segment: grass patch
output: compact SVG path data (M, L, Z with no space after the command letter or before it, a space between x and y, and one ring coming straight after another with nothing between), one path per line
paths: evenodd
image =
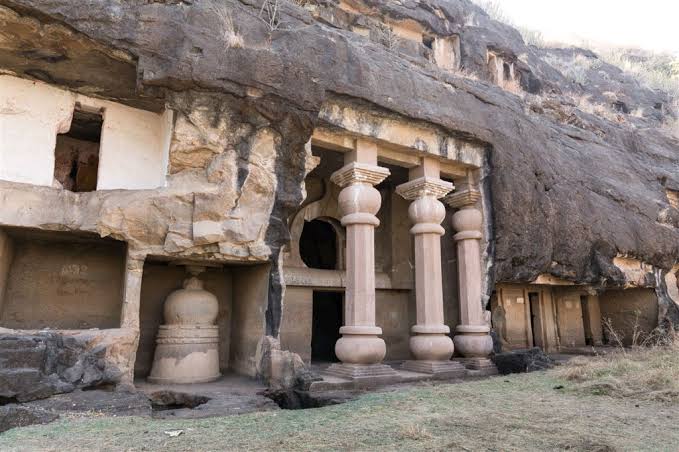
M675 343L671 345L646 348L642 347L635 347L630 350L618 349L611 353L592 357L576 357L556 371L556 375L574 383L573 389L581 393L639 400L669 403L679 403L679 344Z
M651 399L642 404L622 398L595 395L590 392L568 391L575 381L552 371L509 376L502 376L459 384L425 385L391 392L371 393L345 404L307 410L265 412L236 416L194 420L158 420L136 417L70 418L48 425L14 429L0 435L0 451L66 450L72 451L127 450L266 450L495 450L512 451L565 449L574 450L666 450L679 443L679 411L676 406ZM171 438L163 432L182 429L184 433Z

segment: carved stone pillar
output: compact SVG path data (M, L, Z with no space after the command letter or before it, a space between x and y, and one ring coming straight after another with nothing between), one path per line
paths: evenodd
M434 161L433 176L424 175L397 187L396 192L406 199L413 201L408 209L409 216L414 225L410 231L414 238L416 289L416 306L417 324L411 328L413 335L410 339L410 350L415 359L404 363L403 369L450 377L464 376L466 370L459 363L450 360L454 350L453 342L449 336L450 329L444 322L440 237L446 232L440 225L445 217L445 206L438 200L453 189L453 184L438 178L438 163Z
M457 351L464 356L466 366L471 369L487 374L497 373L495 366L488 357L493 349L492 339L489 334L490 328L483 315L482 302L482 276L480 254L480 241L483 236L482 232L483 218L481 211L476 208L476 204L481 195L479 191L470 186L465 189L447 196L445 202L452 207L459 209L453 216L452 224L457 233L454 237L457 245L460 315L460 323L456 328L456 334L453 340Z
M121 314L121 328L130 328L139 331L140 327L140 300L143 269L146 256L135 254L128 250L126 258L123 289L123 300Z
M380 224L376 216L381 204L381 194L373 187L382 181L390 174L388 169L377 166L377 157L376 148L368 142L357 141L355 152L348 153L345 157L345 166L331 175L331 181L343 188L339 195L339 207L342 215L341 222L346 228L346 268L345 325L339 329L342 336L336 343L335 352L342 363L332 365L326 372L339 376L352 379L371 379L394 376L396 371L381 363L386 354L386 346L384 340L378 337L383 331L375 325L375 274L374 251L374 228Z
M126 257L123 287L123 296L120 323L120 328L131 330L129 333L134 335L134 344L128 357L127 370L120 383L133 387L134 373L134 365L138 348L140 332L140 304L141 288L144 264L146 256L141 253L137 253L128 248Z

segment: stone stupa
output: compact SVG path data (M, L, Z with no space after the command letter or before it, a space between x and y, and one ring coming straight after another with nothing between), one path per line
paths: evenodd
M203 289L203 283L197 276L206 269L202 266L187 265L186 270L192 275L183 281L183 288L172 292L164 302L164 324L159 326L156 341L156 348L151 372L148 378L148 382L161 384L174 383L201 383L213 381L220 377L219 360L219 328L215 323L218 315L219 305L216 296Z

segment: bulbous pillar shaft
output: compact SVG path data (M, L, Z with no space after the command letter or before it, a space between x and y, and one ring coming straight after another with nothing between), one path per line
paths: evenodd
M356 365L371 365L380 363L386 355L386 346L383 340L377 336L383 332L375 324L375 295L374 230L379 224L376 214L381 206L381 194L373 187L389 175L389 170L372 164L353 162L346 165L332 175L331 180L343 188L339 196L339 207L342 215L341 222L346 228L346 283L345 306L345 325L339 329L342 337L336 342L335 351L342 363Z
M409 217L413 225L410 231L414 238L416 303L417 324L412 327L413 336L410 341L411 352L416 359L421 360L448 361L453 354L453 343L447 335L451 330L444 323L440 238L445 232L441 224L445 216L445 207L438 199L453 189L453 185L440 179L425 176L410 181L397 187L396 192L412 202L409 207Z
M460 323L457 327L454 342L457 351L469 359L468 366L479 369L483 368L494 369L493 365L487 358L492 351L492 340L489 334L490 327L484 322L482 304L482 278L480 252L480 241L483 236L482 232L483 220L482 213L476 208L476 204L480 197L480 191L473 189L469 189L451 194L446 198L446 202L459 210L453 215L452 222L453 227L457 232L454 237L457 248L459 284Z

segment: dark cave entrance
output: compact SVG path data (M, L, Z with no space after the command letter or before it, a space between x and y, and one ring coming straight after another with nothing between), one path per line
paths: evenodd
M311 353L311 358L312 362L337 362L339 361L335 353L335 343L340 337L339 330L343 323L343 292L319 291L313 291L313 298L312 330Z
M300 256L307 267L311 268L331 270L337 269L338 265L337 240L337 235L333 226L328 222L320 220L313 220L305 223L300 239Z

